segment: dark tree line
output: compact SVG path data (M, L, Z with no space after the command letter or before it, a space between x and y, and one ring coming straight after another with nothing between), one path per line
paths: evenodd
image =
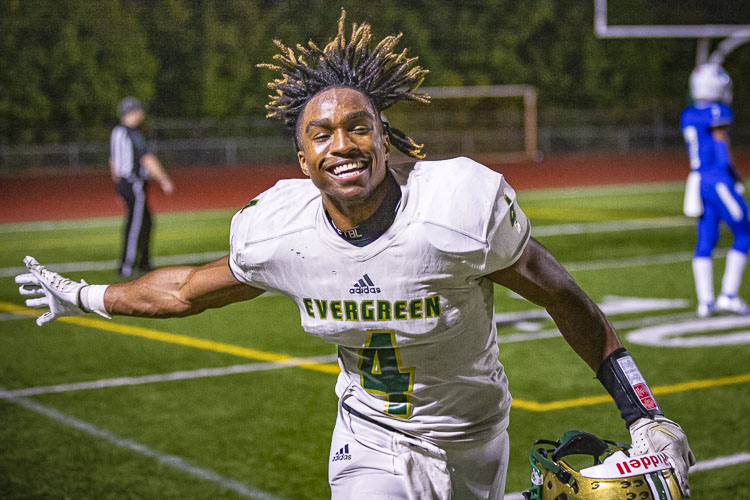
M530 83L538 88L541 107L607 108L616 111L678 108L685 102L687 78L695 60L695 39L597 39L593 32L594 0L463 0L360 1L296 0L1 0L0 5L0 144L104 139L116 117L116 103L125 95L137 96L146 102L152 115L164 117L263 115L270 73L255 67L256 62L271 62L274 37L293 45L312 39L322 45L333 34L340 7L348 9L348 22L370 21L377 36L403 32L402 47L408 47L430 71L425 86ZM750 43L731 54L725 63L735 82L737 118L750 118L750 89L746 84L750 70ZM633 19L651 20L655 6L687 5L685 22L700 23L708 2L633 0L626 2Z

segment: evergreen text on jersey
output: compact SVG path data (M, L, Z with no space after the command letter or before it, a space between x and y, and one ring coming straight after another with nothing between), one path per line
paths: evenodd
M331 319L339 321L378 321L427 319L439 317L441 313L440 300L440 295L432 295L427 297L392 301L386 300L374 300L370 299L362 300L332 300L313 298L303 298L304 307L309 317L322 320Z

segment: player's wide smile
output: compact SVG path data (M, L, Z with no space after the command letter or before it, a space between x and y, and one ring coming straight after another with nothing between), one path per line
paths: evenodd
M369 165L368 163L362 160L354 161L349 160L344 163L337 163L336 165L327 167L326 171L335 177L340 180L348 180L357 177L362 173L366 171Z

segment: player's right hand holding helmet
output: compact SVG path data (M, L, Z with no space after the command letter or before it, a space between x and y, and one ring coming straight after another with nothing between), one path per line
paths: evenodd
M529 500L680 500L689 496L682 492L672 463L666 453L649 453L638 455L626 444L601 439L591 434L580 431L568 431L557 441L538 440L533 446L530 454L531 472L531 487L523 496ZM575 464L581 462L581 456L588 457L587 461L593 460L593 464L579 469Z
M632 442L631 453L636 455L655 454L663 453L668 456L673 466L679 486L685 497L690 497L690 490L687 479L689 466L694 465L696 461L695 456L689 446L686 435L678 424L663 416L658 415L653 418L641 418L632 423L629 428Z
M666 418L634 361L625 348L620 346L609 354L597 372L597 376L612 397L631 435L632 445L632 453L636 455L663 454L668 458L674 470L674 474L684 497L690 497L690 491L687 478L689 466L695 464L695 458L689 446L687 438L681 427L670 419Z

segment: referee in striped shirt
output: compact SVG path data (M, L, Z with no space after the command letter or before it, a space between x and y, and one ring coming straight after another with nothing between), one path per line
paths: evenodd
M137 270L143 272L151 270L149 256L150 236L152 221L147 202L147 189L150 178L156 180L165 194L170 195L173 191L173 183L157 158L147 150L147 145L143 136L137 129L145 117L143 107L137 98L127 97L118 104L120 123L112 130L110 144L110 157L109 162L111 174L118 194L126 204L128 213L124 230L123 249L119 269L120 276L130 277Z

